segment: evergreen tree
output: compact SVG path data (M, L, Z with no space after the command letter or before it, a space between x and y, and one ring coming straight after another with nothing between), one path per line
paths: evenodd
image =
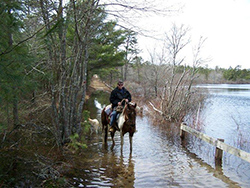
M116 27L116 22L110 21L108 22L103 22L103 24L99 26L95 35L92 45L90 49L90 60L89 64L88 69L91 74L95 74L96 73L105 77L105 75L110 74L115 71L114 67L118 67L123 65L124 64L123 59L124 61L125 51L120 49L120 47L124 42L126 38L124 30L118 29Z
M12 103L13 121L14 125L19 123L18 102L23 94L30 88L31 81L29 80L29 76L26 75L26 71L30 69L31 58L29 55L29 50L27 45L22 41L23 31L23 24L22 20L24 11L23 5L21 1L13 0L5 1L0 1L0 13L1 17L0 22L0 36L1 40L0 45L0 91L1 104L6 107L6 111L8 123L11 123L10 118L9 107Z

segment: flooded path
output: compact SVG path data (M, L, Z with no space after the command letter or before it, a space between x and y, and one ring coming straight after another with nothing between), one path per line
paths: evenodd
M129 143L129 136L125 134L123 152L121 152L119 132L115 136L116 145L111 149L112 142L110 136L108 138L108 145L102 145L102 134L96 134L86 137L88 147L84 155L79 157L83 160L72 176L72 183L77 187L146 187L203 187L249 187L250 183L249 173L250 164L225 154L222 167L214 165L214 158L215 148L204 142L192 137L188 137L188 144L185 146L182 145L179 137L179 128L176 124L162 125L152 125L145 115L144 117L138 117L136 122L137 130L133 138L133 150L130 154ZM93 95L89 101L88 108L92 117L100 120L100 113L105 104L109 95L101 94Z
M178 135L180 130L173 124L162 126L155 126L151 125L146 117L137 117L137 131L134 136L133 143L133 150L130 154L129 145L129 140L128 135L125 135L123 152L121 153L119 133L115 135L115 140L116 144L112 150L111 148L112 142L109 136L107 147L102 144L102 136L94 134L88 138L88 149L86 152L84 166L79 167L79 171L77 177L72 177L72 180L75 186L80 187L186 187L248 187L246 182L237 182L231 178L224 175L222 168L216 168L209 165L182 146Z

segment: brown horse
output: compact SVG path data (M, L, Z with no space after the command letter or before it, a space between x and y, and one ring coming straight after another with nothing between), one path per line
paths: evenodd
M132 151L132 137L136 130L136 102L135 104L131 103L126 103L124 108L118 119L117 123L119 128L120 128L121 146L121 151L123 147L123 138L126 133L129 133L130 145L130 151ZM103 132L104 132L103 138L103 142L106 144L107 143L108 129L109 121L110 121L108 116L105 111L105 107L102 111L101 116ZM116 130L113 132L111 132L111 136L113 143L113 147L115 144L114 137Z

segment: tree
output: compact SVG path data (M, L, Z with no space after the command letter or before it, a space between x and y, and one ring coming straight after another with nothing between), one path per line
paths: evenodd
M137 33L131 30L127 30L126 33L126 40L124 45L125 51L125 57L124 62L125 60L124 66L124 70L122 67L122 76L123 80L127 80L128 68L129 64L136 60L136 58L139 53L139 51L137 45L137 37L136 39Z
M138 83L139 85L141 83L142 79L142 71L141 73L143 65L142 64L142 57L136 56L134 59L134 66L132 66L136 69L136 73L137 77L136 80Z
M10 122L9 103L12 103L13 115L13 122L16 126L19 122L18 102L22 95L21 94L29 91L29 85L33 82L29 78L30 75L27 75L24 73L30 69L32 57L29 54L29 50L27 44L21 40L24 35L23 21L24 7L21 1L12 1L0 1L0 13L2 18L0 22L1 27L0 30L0 36L1 40L0 47L0 77L1 103L6 105L6 110L8 121L8 125Z
M43 52L47 54L47 68L46 72L50 72L51 76L49 81L51 89L52 109L53 123L55 128L54 132L59 146L62 146L65 142L69 141L69 136L75 133L81 134L81 124L83 105L85 101L87 77L87 73L90 54L90 50L92 38L94 37L102 19L98 18L103 15L103 10L98 7L99 1L69 1L63 8L63 0L54 1L40 0L40 6L41 14L45 28L44 32L46 47Z
M160 96L160 106L157 110L162 116L165 120L170 121L182 121L189 111L194 109L196 103L198 102L199 98L194 96L192 92L192 86L194 81L197 77L198 73L198 67L204 61L200 57L201 49L204 41L201 37L199 43L195 49L193 54L193 58L192 67L184 65L185 59L181 54L181 53L185 47L189 44L190 40L188 36L188 29L183 26L178 27L174 24L170 31L166 36L165 42L166 54L163 58L168 57L169 58L164 60L168 63L165 73L166 76L161 78L166 80L162 92ZM150 104L156 109L154 105L151 102Z
M40 0L40 5L41 15L43 19L44 31L44 41L47 47L44 51L47 55L47 64L46 72L50 73L50 83L54 124L57 141L60 147L69 140L69 136L76 133L81 135L81 124L83 105L85 101L86 89L88 75L100 72L107 68L111 69L117 66L123 65L124 53L119 47L124 41L126 37L124 31L117 28L116 22L110 21L105 22L106 16L105 12L99 5L99 1L70 1L63 8L62 0L54 1Z
M154 95L152 96L156 97L159 96L159 88L162 88L163 84L164 75L169 67L164 66L165 62L166 64L166 59L165 55L164 50L160 53L156 53L156 48L153 52L149 52L150 56L150 61L148 62L148 66L144 71L145 76L144 79L144 85L150 88L152 88Z
M90 54L89 61L88 70L90 74L91 71L91 75L96 74L103 75L103 77L108 74L112 72L113 68L118 67L123 65L123 61L125 53L124 51L119 48L124 42L126 38L124 30L116 28L117 23L113 21L106 22L102 22L105 17L100 20L101 25L99 25L97 29L94 37L92 41L89 54ZM106 73L106 70L110 70L108 71Z

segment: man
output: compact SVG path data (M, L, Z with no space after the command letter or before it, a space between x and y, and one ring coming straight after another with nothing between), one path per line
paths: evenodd
M131 102L131 95L127 89L126 90L122 81L120 81L117 83L117 87L111 92L110 99L111 104L112 102L112 110L110 123L110 127L109 131L112 132L114 132L115 128L119 131L119 129L116 125L115 121L116 121L117 114L116 110L117 106L125 105L125 102ZM121 104L121 102L124 98L124 100Z

